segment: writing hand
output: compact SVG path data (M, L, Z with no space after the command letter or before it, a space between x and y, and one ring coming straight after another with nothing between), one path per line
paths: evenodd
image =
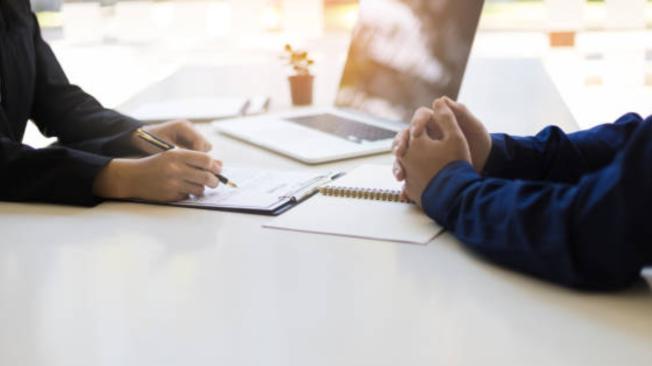
M120 199L139 199L164 202L177 201L185 199L190 195L199 196L203 195L205 187L215 188L219 185L219 181L215 175L220 173L222 169L222 162L215 160L207 153L181 149L173 149L149 157L138 159L114 159L95 177L94 192L98 197Z

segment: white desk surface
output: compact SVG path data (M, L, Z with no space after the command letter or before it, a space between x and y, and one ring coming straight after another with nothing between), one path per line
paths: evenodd
M652 365L652 295L642 286L618 294L590 294L574 292L495 267L471 255L448 233L426 246L397 244L261 229L266 217L125 203L105 203L93 209L44 205L0 203L0 365L97 365L389 365ZM281 168L325 169L336 168L347 170L364 162L392 162L388 155L310 168L206 131L213 138L217 154L228 163L263 165Z

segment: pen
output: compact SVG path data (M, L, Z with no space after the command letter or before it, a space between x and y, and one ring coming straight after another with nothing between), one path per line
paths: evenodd
M143 140L154 146L159 148L165 151L171 150L175 148L175 146L166 142L165 141L150 133L142 128L136 129L136 135ZM224 176L220 174L215 174L219 181L224 184L228 186L234 188L239 187L233 182Z

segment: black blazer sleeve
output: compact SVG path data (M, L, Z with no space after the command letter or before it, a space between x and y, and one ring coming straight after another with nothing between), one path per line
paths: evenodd
M57 136L60 143L68 147L108 156L116 156L137 155L142 153L130 145L129 137L133 131L142 125L139 121L105 108L94 98L77 86L70 84L58 61L49 46L42 38L36 18L32 15L34 34L34 40L36 71L34 102L32 108L32 119L46 136Z
M139 122L103 107L92 97L76 86L70 84L49 46L43 41L36 19L29 9L29 1L19 2L4 2L0 4L4 48L0 50L2 70L5 77L2 81L3 96L0 111L0 201L40 202L92 206L101 201L93 195L93 187L96 176L110 161L112 156L137 154L129 144L129 136L134 129L140 126ZM47 136L56 136L63 146L35 149L20 143L20 124L30 117Z
M13 141L6 137L0 136L0 201L59 203L86 206L92 206L101 202L92 192L96 175L110 162L111 158L63 147L54 147L38 150Z

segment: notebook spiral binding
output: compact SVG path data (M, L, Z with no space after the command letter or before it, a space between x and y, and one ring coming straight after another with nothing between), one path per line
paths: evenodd
M368 189L364 189L348 187L340 187L332 186L330 187L323 187L319 189L320 193L327 196L371 200L397 202L405 202L401 198L401 192L396 190Z

